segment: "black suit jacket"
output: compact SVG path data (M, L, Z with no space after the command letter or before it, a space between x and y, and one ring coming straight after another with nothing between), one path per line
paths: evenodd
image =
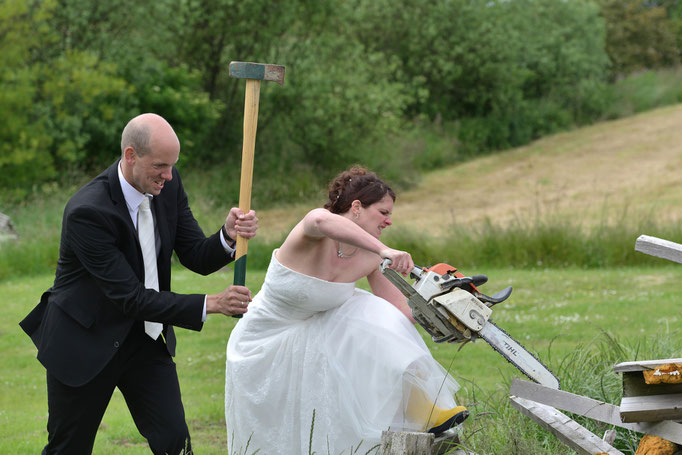
M103 369L124 342L134 323L145 320L163 322L168 351L173 356L175 352L175 337L171 325L200 331L204 294L182 295L170 292L171 258L174 249L182 264L190 270L205 275L221 268L231 260L221 244L219 231L207 238L192 215L178 171L173 168L171 181L166 182L159 196L153 198L152 205L161 244L157 259L160 291L146 289L144 285L144 265L137 235L126 205L118 177L118 161L82 188L69 200L64 211L59 258L54 285L44 293L39 304L20 324L38 348L38 358L48 371L63 383L73 387L86 384Z

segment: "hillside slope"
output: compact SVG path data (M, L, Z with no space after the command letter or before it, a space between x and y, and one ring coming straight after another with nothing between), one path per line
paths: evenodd
M682 104L648 112L629 118L605 122L540 139L532 144L459 164L426 174L418 186L400 194L394 212L394 223L428 231L438 235L454 225L473 225L489 219L494 223L507 223L527 217L544 216L568 217L585 223L614 222L625 217L655 217L660 220L678 221L682 217ZM269 238L281 236L310 207L292 207L258 212L261 223L260 233Z

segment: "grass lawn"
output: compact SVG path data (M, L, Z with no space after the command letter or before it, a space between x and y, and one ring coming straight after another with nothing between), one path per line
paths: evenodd
M494 308L493 320L533 352L555 371L560 371L561 362L568 355L597 341L604 330L625 344L634 344L653 334L669 335L673 346L682 347L682 336L679 329L682 299L682 267L662 262L661 267L594 270L571 269L529 270L496 269L492 270L460 270L466 274L487 274L490 280L480 291L491 294L510 284L514 287L512 298ZM0 453L25 454L39 453L46 440L47 411L44 370L35 358L35 348L18 326L19 320L34 306L43 290L49 287L54 277L50 275L6 280L0 283L0 295L4 295L3 316L0 320L0 349L2 353L0 369ZM225 454L224 399L224 347L237 319L211 316L201 333L178 330L178 351L176 357L187 418L196 452L203 454ZM458 345L436 345L426 338L433 355L458 378L463 387L458 399L472 408L474 418L482 419L489 410L481 396L505 392L510 378L521 375L483 342L466 344L460 351ZM121 395L117 392L112 399L97 437L94 454L149 454L147 445L135 428ZM173 276L173 289L178 292L218 292L232 282L231 268L204 278L182 269L176 269ZM265 272L249 271L246 284L254 290L260 287ZM485 430L479 430L478 437L485 437Z

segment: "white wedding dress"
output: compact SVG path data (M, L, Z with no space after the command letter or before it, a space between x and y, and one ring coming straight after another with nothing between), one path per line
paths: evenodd
M355 288L355 283L330 282L296 272L280 264L275 256L275 249L262 287L244 317L238 322L229 339L226 356L226 406L227 446L230 454L307 454L328 455L377 453L383 429L425 431L424 408L433 404L448 409L455 406L454 394L460 386L433 358L414 325L394 306L368 292Z

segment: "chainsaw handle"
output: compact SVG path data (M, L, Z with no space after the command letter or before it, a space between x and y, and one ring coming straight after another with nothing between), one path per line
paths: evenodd
M419 267L415 265L413 269L410 273L410 276L416 279L420 277L422 273L422 268ZM387 258L385 258L380 265L380 271L383 273L385 269L389 267L392 263L391 259Z
M488 277L485 275L480 274L482 275L475 275L471 277L471 283L475 286L479 286L484 284L488 281Z

